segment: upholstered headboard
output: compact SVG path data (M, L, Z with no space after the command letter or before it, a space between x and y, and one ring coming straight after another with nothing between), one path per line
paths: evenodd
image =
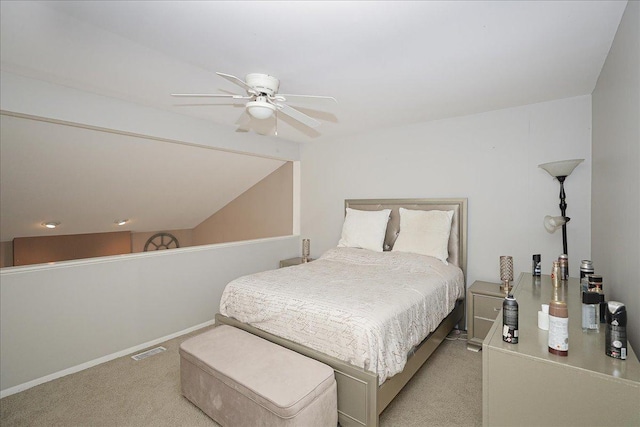
M461 267L466 279L467 249L467 198L457 198L455 199L351 199L345 200L345 208L372 211L384 209L391 209L391 215L387 227L384 245L384 250L391 250L400 230L399 208L419 210L433 210L454 211L448 249L448 262Z

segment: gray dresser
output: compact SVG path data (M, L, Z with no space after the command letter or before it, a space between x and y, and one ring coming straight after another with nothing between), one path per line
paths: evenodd
M630 346L627 360L618 360L605 355L605 333L603 324L600 333L592 334L584 333L581 328L581 298L578 278L571 278L563 288L569 311L569 354L565 358L548 352L548 332L537 328L537 314L542 304L551 301L553 290L549 275L543 275L537 284L530 273L521 273L513 293L519 305L519 344L509 344L502 341L502 315L498 314L496 321L489 331L483 343L483 426L527 425L534 426L640 426L640 363Z

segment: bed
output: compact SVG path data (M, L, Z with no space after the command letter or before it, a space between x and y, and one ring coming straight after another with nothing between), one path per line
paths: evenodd
M327 251L320 259L305 265L259 273L234 280L227 285L221 301L221 312L216 315L216 324L227 324L240 328L327 364L335 370L338 387L338 403L339 419L341 426L377 426L379 415L457 324L464 320L464 304L466 268L466 199L362 199L345 201L346 219L339 247ZM398 239L402 212L405 230L409 229L408 216L419 211L434 211L428 215L448 212L451 217L444 243L444 253L433 258L422 254L399 252L393 248L407 247L407 240ZM380 250L356 249L350 244L344 244L347 222L364 211L370 216L387 215L379 244ZM365 295L351 300L355 287L365 287ZM441 283L436 287L423 277L436 275ZM388 328L381 318L391 318ZM388 311L395 306L404 307L398 311ZM440 298L432 299L431 294L438 294ZM338 292L334 297L331 288ZM297 294L301 289L305 295Z

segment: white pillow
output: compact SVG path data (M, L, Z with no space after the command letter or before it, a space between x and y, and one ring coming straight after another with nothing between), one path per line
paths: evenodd
M403 252L411 252L431 256L439 259L447 265L448 251L448 245L451 227L451 223L454 211L444 211L432 210L428 211L416 210L411 210L400 208L400 231L393 247L392 251Z
M387 209L376 211L364 211L347 208L340 241L338 243L338 247L348 247L369 249L373 251L382 252L387 225L390 215L391 210Z

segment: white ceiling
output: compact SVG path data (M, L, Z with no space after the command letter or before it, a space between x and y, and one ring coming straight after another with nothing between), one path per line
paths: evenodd
M377 129L591 93L608 52L627 1L588 1L397 1L387 2L291 1L86 1L2 2L2 68L29 74L38 78L208 120L233 127L243 110L226 105L180 106L193 103L226 104L222 101L183 100L170 97L169 93L237 91L242 89L215 75L216 70L242 77L251 72L267 73L281 79L281 92L335 96L340 104L321 113L308 112L321 120L318 139L343 136ZM290 119L279 125L279 137L302 142L313 141L316 134L292 128Z
M626 1L379 1L329 2L289 1L285 2L211 1L2 1L0 17L1 70L216 123L234 130L243 111L224 100L176 99L168 94L178 92L241 92L240 88L214 74L218 71L243 77L250 72L266 73L281 79L280 92L334 96L339 103L332 107L296 104L301 110L323 123L313 131L280 114L278 138L303 143L315 143L385 128L581 95L592 93L626 5ZM252 133L273 133L273 121L251 121ZM235 191L219 189L232 199Z

